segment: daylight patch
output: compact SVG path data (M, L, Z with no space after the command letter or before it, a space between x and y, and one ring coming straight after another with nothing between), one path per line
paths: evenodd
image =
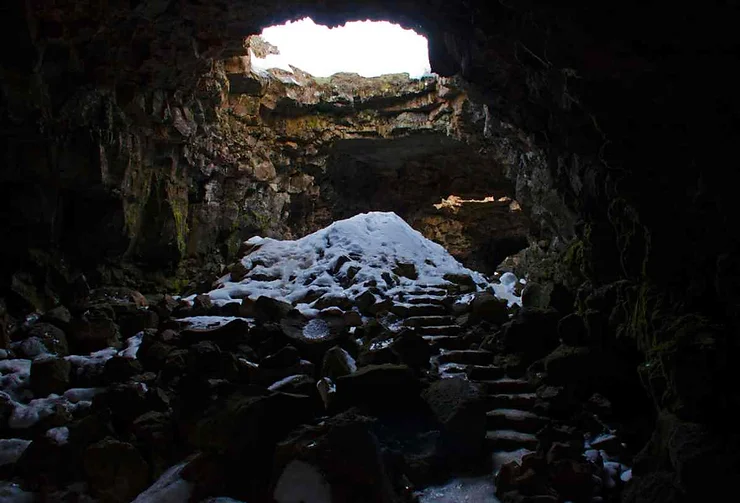
M348 22L344 26L335 28L315 24L309 17L301 20L267 28L261 34L262 38L279 48L280 55L269 55L263 59L252 58L253 66L260 69L279 68L289 70L292 65L317 77L327 77L340 72L357 73L365 78L394 73L409 73L411 77L418 78L430 73L427 39L413 31L388 22L372 22L368 21Z

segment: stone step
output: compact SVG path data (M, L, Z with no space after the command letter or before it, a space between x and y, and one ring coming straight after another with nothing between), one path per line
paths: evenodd
M404 302L411 304L428 304L445 305L444 297L434 296L415 296L411 297L406 297Z
M487 427L492 430L510 430L533 434L537 432L549 422L547 418L539 416L531 412L517 409L496 409L486 413L487 419Z
M528 454L535 452L528 449L518 449L513 451L495 451L492 455L492 464L494 476L498 474L502 466L510 462L514 461L521 465L523 457Z
M414 329L417 334L424 335L438 336L443 335L455 335L459 333L463 329L457 325L447 325L445 326L425 326L417 327Z
M530 411L534 409L537 399L536 393L515 393L513 394L500 394L488 395L485 397L484 402L488 410L501 409L515 409L519 410Z
M439 366L437 369L439 376L443 378L448 377L465 377L466 366L454 363L447 363Z
M494 357L494 353L488 351L478 350L452 350L450 351L445 351L437 357L440 364L441 363L456 363L474 365L486 365L492 363Z
M535 435L511 430L494 430L486 432L486 442L490 449L497 451L514 451L521 449L536 450L538 441Z
M476 365L468 367L468 378L472 381L477 381L494 380L499 379L505 376L506 372L504 368L499 366L489 365L483 366Z
M526 393L534 391L532 384L527 379L513 379L504 377L499 379L478 381L482 383L489 394L510 393Z
M404 320L404 325L411 327L421 327L444 326L453 325L455 320L454 317L448 316L412 316Z
M432 348L437 348L441 349L454 350L462 349L468 345L461 337L445 335L423 335L422 338L428 342Z
M404 318L424 316L438 316L447 314L447 309L443 306L435 304L414 304L396 303L390 309L390 311L399 316Z
M417 286L417 287L406 291L404 295L411 296L424 296L443 297L448 296L449 292L445 289L433 286Z

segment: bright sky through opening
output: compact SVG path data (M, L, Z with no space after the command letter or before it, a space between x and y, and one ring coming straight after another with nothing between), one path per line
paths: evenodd
M412 77L417 78L429 73L428 44L426 38L414 32L388 22L372 22L368 21L350 22L341 27L331 29L325 26L315 24L309 17L302 20L264 29L261 35L266 41L278 47L281 55L270 55L264 59L253 59L253 65L258 68L282 68L290 71L289 64L318 77L327 77L339 72L357 73L365 77L370 77L393 73L409 73Z

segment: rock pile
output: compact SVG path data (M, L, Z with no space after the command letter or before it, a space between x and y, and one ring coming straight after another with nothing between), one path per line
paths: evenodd
M159 295L147 297L126 288L92 290L80 303L5 325L10 342L0 361L3 391L0 397L0 469L8 483L3 491L43 501L159 502L194 501L363 502L430 501L428 487L450 488L449 478L464 475L484 476L489 486L474 478L469 489L493 497L493 475L502 501L595 501L615 495L629 472L623 462L629 455L613 428L599 419L611 407L603 396L581 402L582 384L573 374L583 363L583 349L558 344L558 326L568 326L552 308L518 308L511 276L494 284L460 265L388 214L368 214L346 221L294 243L255 239L246 244L243 257L211 292L182 299ZM386 236L375 249L358 238L379 228Z

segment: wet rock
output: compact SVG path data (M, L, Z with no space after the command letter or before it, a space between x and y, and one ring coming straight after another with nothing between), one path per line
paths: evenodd
M84 470L91 493L105 503L127 503L131 501L149 485L149 467L140 454L133 445L110 438L107 438L88 447L84 455Z
M438 380L432 384L422 393L422 397L429 407L437 420L442 426L442 434L439 440L440 455L452 464L456 461L475 459L481 455L484 449L486 432L486 419L484 406L482 401L484 394L480 388L466 379L460 377Z
M53 357L35 359L31 366L31 371L30 382L31 388L37 397L45 397L52 393L61 394L70 387L70 383L71 363L63 358Z

